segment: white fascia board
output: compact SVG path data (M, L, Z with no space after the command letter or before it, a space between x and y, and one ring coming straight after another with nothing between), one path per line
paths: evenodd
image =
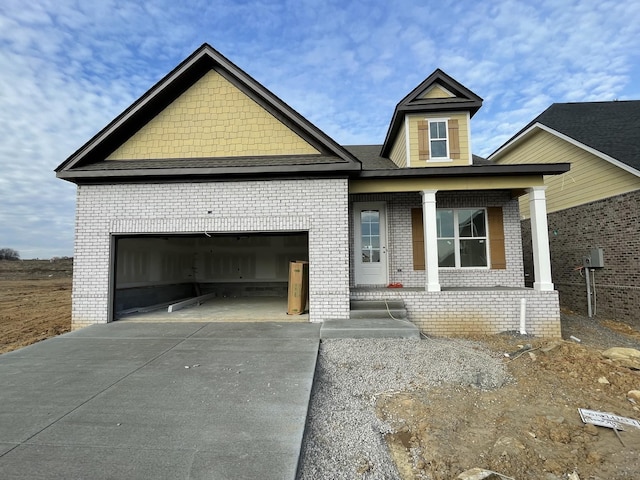
M471 141L471 116L469 111L466 112L467 124L468 148L469 152L469 165L473 165L473 151Z
M410 125L409 116L405 114L404 120L405 122L405 142L406 149L405 147L406 153L406 166L409 167L411 166L411 162L410 139Z

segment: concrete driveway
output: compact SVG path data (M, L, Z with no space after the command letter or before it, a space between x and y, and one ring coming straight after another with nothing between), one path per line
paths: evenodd
M64 335L0 356L0 478L8 479L295 479L319 344L319 325L304 323L116 323L97 325Z

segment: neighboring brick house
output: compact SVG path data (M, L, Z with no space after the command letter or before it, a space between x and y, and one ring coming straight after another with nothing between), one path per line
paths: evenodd
M507 164L571 162L571 170L563 175L545 178L547 198L552 270L562 306L583 313L587 312L587 291L584 273L580 268L592 248L603 248L605 268L592 271L595 282L595 314L600 317L613 318L640 326L640 101L596 102L553 104L489 157L497 164ZM524 239L530 235L529 213L524 198L520 204ZM531 256L530 249L525 249L525 273L532 273L533 267L528 260Z
M518 329L521 299L527 300L526 321L529 334L560 336L558 297L550 277L543 176L564 173L569 165L490 165L472 160L470 121L483 100L438 69L397 105L383 145L341 146L206 43L58 167L56 176L78 184L74 269L73 322L75 326L113 321L117 312L143 300L150 304L203 291L252 295L258 290L286 288L288 261L299 259L309 260L309 321L350 318L350 299L404 299L410 320L429 334L502 331ZM534 229L535 258L541 268L533 288L524 288L518 200L527 191L533 192L531 204L538 227ZM404 288L386 288L390 283L401 283Z

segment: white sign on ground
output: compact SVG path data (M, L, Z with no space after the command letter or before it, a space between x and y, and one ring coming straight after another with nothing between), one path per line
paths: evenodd
M610 413L596 411L585 409L578 409L583 422L599 426L610 428L621 431L624 430L624 426L632 426L640 429L640 422L637 420L612 414Z

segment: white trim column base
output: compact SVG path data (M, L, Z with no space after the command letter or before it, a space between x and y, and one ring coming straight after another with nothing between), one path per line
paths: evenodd
M528 189L531 220L532 243L535 279L533 286L535 291L554 291L554 284L552 283L550 254L545 191L546 186L538 186Z
M437 190L423 190L421 193L422 197L423 209L424 248L425 250L425 290L428 292L437 292L441 291L441 286L439 280L438 253L437 233L436 226L436 194Z

